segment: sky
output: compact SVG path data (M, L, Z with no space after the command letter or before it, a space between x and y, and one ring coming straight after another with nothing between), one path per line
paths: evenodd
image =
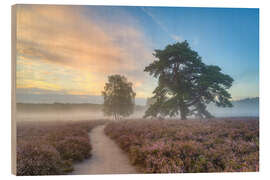
M187 40L193 50L197 51L205 64L220 66L223 73L229 74L234 80L233 85L229 90L233 100L259 96L259 9L219 8L153 7L79 6L17 5L17 37L16 82L16 94L17 102L32 103L52 103L56 102L69 103L102 103L101 93L109 75L118 74L124 75L131 82L136 93L136 104L144 105L145 99L152 96L152 92L157 84L157 80L142 70L154 60L152 54L155 49L164 49L167 45Z

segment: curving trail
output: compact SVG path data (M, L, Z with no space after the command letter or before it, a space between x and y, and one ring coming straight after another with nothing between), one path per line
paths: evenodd
M128 158L123 152L110 138L105 135L104 131L105 125L101 125L103 126L98 126L92 130L89 134L91 140L92 150L92 157L89 159L85 160L82 162L74 165L74 170L71 174L77 175L86 174L133 174L137 173L135 169L132 165L130 165Z

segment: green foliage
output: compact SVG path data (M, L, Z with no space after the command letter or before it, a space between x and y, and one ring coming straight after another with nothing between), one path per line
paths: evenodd
M143 70L158 79L158 85L153 92L155 95L151 98L156 100L151 104L145 114L145 117L170 116L175 116L179 114L181 115L181 119L186 119L187 116L194 115L203 118L209 118L213 116L206 110L206 104L213 103L220 107L232 107L230 100L231 96L227 90L232 86L233 79L228 75L221 72L221 68L217 66L204 64L197 52L193 51L189 46L186 40L185 42L169 45L163 50L155 50L154 57L158 58Z
M104 102L103 111L105 115L111 116L113 115L115 119L119 119L121 115L122 116L126 117L133 113L135 105L135 97L136 93L133 91L132 87L132 83L127 81L126 77L119 75L113 75L108 77L109 82L105 84L104 91L102 91L102 95L104 96Z
M146 101L146 107L150 107L151 105L155 103L155 99L153 98L147 98Z

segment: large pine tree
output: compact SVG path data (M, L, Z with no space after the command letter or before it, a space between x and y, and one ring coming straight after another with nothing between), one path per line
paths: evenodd
M183 41L185 42L169 45L163 50L155 50L154 56L156 60L146 67L144 71L148 72L156 78L158 78L158 85L154 91L154 96L152 97L154 101L147 110L144 117L153 116L153 117L162 116L173 116L180 115L182 119L186 119L190 115L195 115L201 118L208 118L213 116L206 110L206 105L212 102L221 107L231 107L232 105L230 101L231 96L228 90L232 85L233 79L228 75L224 74L218 66L208 65L204 64L199 54L191 49L187 41Z

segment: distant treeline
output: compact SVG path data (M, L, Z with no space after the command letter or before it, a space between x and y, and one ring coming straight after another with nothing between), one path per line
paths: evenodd
M259 105L259 97L256 97L252 98L247 98L235 101L232 102L236 105Z
M44 104L34 103L17 103L16 110L22 112L36 112L63 111L93 111L93 112L102 110L103 104L99 104L83 103L79 104L63 103ZM137 105L135 107L135 111L141 111L145 110L145 106Z
M83 103L78 104L68 103L56 103L52 104L32 103L17 103L17 111L20 112L26 113L45 112L43 113L56 112L56 114L59 110L59 113L70 112L100 112L101 114L102 110L103 104ZM233 101L232 100L233 108L219 108L215 106L212 104L208 105L208 109L214 116L219 117L228 117L235 116L233 117L244 116L259 116L259 98L257 97L255 98L250 98L243 99L241 100ZM146 111L146 106L139 105L135 105L135 112L140 112L142 117L143 116L145 109Z

